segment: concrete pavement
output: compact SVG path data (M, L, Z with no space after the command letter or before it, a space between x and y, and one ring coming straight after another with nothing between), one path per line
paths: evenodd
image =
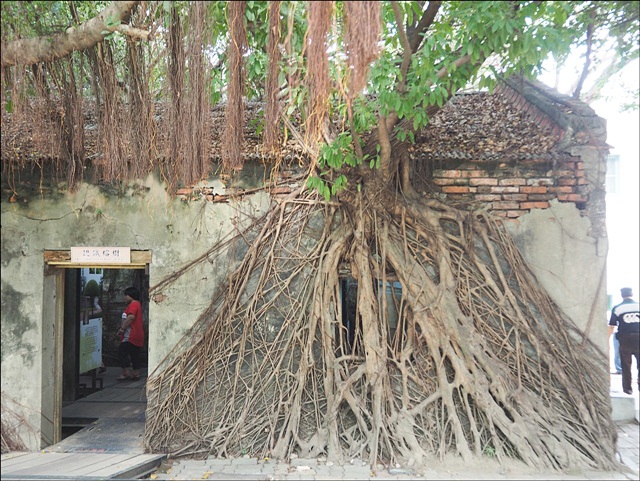
M639 401L637 389L632 396L622 393L620 376L612 375L610 392L614 418L618 432L617 452L620 465L615 471L553 472L535 471L515 461L507 460L502 466L491 460L480 459L468 466L455 457L432 465L420 472L401 466L377 466L373 469L364 461L355 459L342 465L333 464L322 457L310 459L292 459L288 464L273 460L244 457L232 460L208 458L204 460L166 459L159 465L155 464L144 474L138 475L138 479L175 480L361 480L385 479L392 480L439 480L462 479L530 480L540 479L559 480L640 480L640 437L638 409ZM123 479L123 461L118 457L125 453L130 456L140 456L144 451L142 440L144 424L139 404L144 402L144 380L133 383L117 383L65 408L67 415L75 414L81 417L92 415L101 418L81 431L42 452L38 463L50 464L45 457L57 462L55 456L65 455L72 456L69 461L92 454L95 459L85 470L109 464L114 477L103 472L99 478L90 476L76 477L71 474L80 472L79 468L71 473L72 462L59 463L59 471L47 468L46 472L35 469L12 473L6 460L22 453L14 453L2 456L2 479L28 479L32 481L39 479ZM127 472L136 477L132 460ZM130 417L121 418L124 408Z
M604 471L560 472L535 470L515 461L507 461L502 467L490 460L479 460L472 465L467 465L456 459L446 460L420 472L399 466L389 467L379 465L373 470L363 460L355 459L344 465L337 465L327 461L324 457L308 459L295 458L288 463L282 463L273 460L248 457L233 459L221 459L191 460L183 459L167 460L154 472L150 475L150 479L161 480L352 480L464 480L590 480L639 480L640 476L639 466L640 436L639 426L636 420L618 423L618 453L621 464L617 471Z
M315 459L292 459L290 463L280 463L276 461L254 458L190 460L184 459L167 460L151 475L149 479L164 480L315 480L454 480L569 480L640 480L640 454L639 397L635 372L634 373L634 394L630 396L622 393L621 376L612 374L610 391L613 415L618 429L617 449L620 466L617 471L547 472L537 471L515 461L507 461L503 467L490 460L479 460L472 465L466 465L456 458L436 464L422 472L399 466L391 467L379 465L372 470L367 463L357 459L343 465L335 465L322 457Z

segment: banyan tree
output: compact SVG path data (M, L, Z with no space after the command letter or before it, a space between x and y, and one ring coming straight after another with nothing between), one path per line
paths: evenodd
M306 182L278 200L233 239L212 246L205 258L231 254L230 270L189 333L149 377L146 444L150 451L192 456L236 456L244 454L288 459L293 453L342 461L354 458L419 466L452 453L466 461L483 456L518 459L535 468L554 469L585 467L607 470L614 465L615 430L611 423L604 353L577 329L538 282L500 218L482 207L448 203L431 188L429 156L414 156L413 144L441 108L461 89L491 87L513 75L532 76L551 50L562 55L574 40L576 20L596 7L587 2L472 2L233 2L115 2L90 20L82 21L84 2L68 2L77 25L56 37L20 38L20 24L2 34L3 105L10 105L13 125L30 116L34 149L54 159L49 174L61 176L72 190L90 171L94 181L117 182L160 171L169 191L194 184L212 173L209 113L214 102L223 101L225 122L221 143L220 173L232 177L242 170L245 156L242 150L247 99L263 102L263 115L258 118L261 157L276 171L293 162ZM92 158L84 155L82 105L94 105L99 144ZM26 151L3 154L3 174L10 177L33 160ZM293 139L300 149L294 157L286 152ZM3 152L12 147L10 138L3 136Z

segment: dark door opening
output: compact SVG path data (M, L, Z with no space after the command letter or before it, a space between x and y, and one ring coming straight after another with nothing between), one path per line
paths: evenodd
M92 395L114 387L116 378L121 370L118 355L120 340L117 333L127 302L123 293L125 288L135 285L142 294L141 302L144 314L145 345L140 354L141 365L146 370L148 363L148 299L149 277L143 269L114 269L99 267L65 268L64 278L65 286L62 369L62 392L61 439L64 439L103 417L111 417L120 403L126 402L121 393L110 398L105 393L100 397ZM111 399L110 403L99 399Z

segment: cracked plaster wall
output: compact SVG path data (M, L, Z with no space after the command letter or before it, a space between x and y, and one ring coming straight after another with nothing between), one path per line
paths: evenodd
M2 261L1 265L2 321L2 373L1 386L3 397L20 405L26 423L20 428L23 439L29 449L39 449L48 443L53 404L55 347L54 342L54 324L55 286L51 275L45 275L44 250L66 250L73 246L127 246L134 250L150 250L153 260L148 270L151 287L201 255L239 226L265 211L269 204L268 194L258 194L225 204L196 201L188 203L167 195L162 185L151 177L117 196L108 194L95 186L83 184L76 193L56 198L52 196L34 198L15 203L2 202ZM210 304L212 294L229 265L228 259L224 255L219 259L210 259L195 266L171 284L161 289L149 302L149 372L153 370ZM45 440L39 446L41 433Z
M507 225L517 245L536 277L556 304L577 326L580 332L587 336L599 346L603 353L603 365L608 367L608 336L606 312L607 307L606 272L607 237L592 237L593 228L589 217L581 215L580 211L571 203L561 203L553 199L548 209L534 211Z
M152 287L210 249L216 243L225 239L234 227L265 211L269 204L268 194L256 194L228 204L193 201L189 203L168 196L160 183L151 178L119 195L107 194L95 186L82 185L78 192L57 198L39 198L13 204L2 201L2 393L22 405L23 415L36 434L23 426L23 439L30 449L39 449L36 443L42 432L47 439L46 418L52 415L54 348L54 299L46 296L52 292L51 276L45 275L43 255L44 250L68 249L72 246L128 246L135 250L152 251L149 280ZM595 236L591 217L582 214L573 204L553 201L550 209L533 211L508 224L516 242L538 278L563 311L606 352L606 284L599 279L605 268L606 236ZM159 364L209 305L213 293L235 257L232 252L217 260L212 258L195 266L174 282L153 293L149 306L149 371Z

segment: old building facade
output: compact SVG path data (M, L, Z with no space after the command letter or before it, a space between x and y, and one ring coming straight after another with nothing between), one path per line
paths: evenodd
M10 181L3 175L2 210L2 411L27 448L37 450L60 440L65 368L65 336L69 337L69 325L77 322L74 276L81 268L122 269L133 272L148 285L148 368L150 374L179 344L211 302L211 294L224 279L236 257L227 239L270 209L269 205L305 182L295 174L295 168L281 170L276 185L261 161L248 162L242 177L228 181L217 176L169 195L161 178L153 175L119 188L85 182L72 194L53 184L43 189L37 180ZM457 95L417 140L411 155L424 161L422 191L426 194L469 209L483 209L502 217L536 276L563 312L580 328L583 335L602 347L602 362L606 366L606 270L607 238L605 226L604 186L607 150L605 122L585 105L571 100L538 83L515 80L503 83L494 94L480 93ZM71 255L74 248L126 248L131 256L115 263L102 256L79 260ZM214 248L223 249L225 255L208 258ZM126 286L113 286L115 300Z

